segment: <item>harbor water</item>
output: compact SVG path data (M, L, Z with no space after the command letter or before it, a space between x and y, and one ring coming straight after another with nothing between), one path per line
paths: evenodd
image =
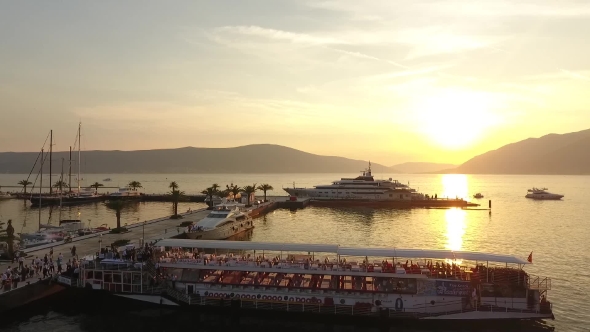
M590 292L590 272L586 267L590 259L588 216L590 208L585 195L590 184L590 176L438 175L387 174L380 177L397 179L426 194L452 198L459 197L482 204L481 208L488 208L488 199L492 201L492 210L428 209L397 210L393 209L310 207L294 211L276 210L257 220L250 240L260 241L310 243L334 243L350 246L383 246L405 248L446 249L512 254L525 259L533 251L533 264L525 267L528 273L552 278L552 289L547 297L553 304L555 320L534 325L534 330L587 331L590 320L590 305L587 299ZM84 183L91 183L106 178L113 180L104 184L110 186L123 186L130 181L140 181L145 193L165 193L170 181L176 181L186 194L196 194L215 182L222 186L232 183L240 186L267 183L276 188L267 195L286 195L281 188L294 185L298 187L327 184L342 177L352 177L356 174L211 174L207 175L175 174L95 174L85 175ZM10 329L17 331L34 330L86 331L85 314L63 314L49 311L13 324ZM39 210L20 200L0 200L0 221L12 220L17 233L35 231L38 224ZM81 219L95 227L105 223L112 227L116 224L114 212L107 209L102 202L88 205L69 207L62 209L62 218ZM135 203L122 214L122 224L129 224L172 214L172 203ZM552 192L566 195L561 201L536 201L525 198L526 190L534 186L545 186ZM0 185L15 185L27 175L1 174ZM41 221L46 224L51 213L51 220L57 222L58 209L41 208ZM181 203L179 211L202 207L203 203ZM313 325L297 327L298 331L317 330ZM100 315L114 319L118 314L106 311ZM478 200L471 197L479 191L486 197ZM489 331L506 330L500 327ZM52 324L57 324L59 328L52 329Z

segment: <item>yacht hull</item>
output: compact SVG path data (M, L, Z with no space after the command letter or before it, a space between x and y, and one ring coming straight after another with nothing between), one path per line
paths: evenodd
M565 196L561 195L553 195L555 194L549 195L534 195L528 194L524 197L536 200L560 200Z
M221 240L226 239L235 235L245 232L254 228L252 221L248 220L241 223L233 223L229 224L207 231L199 231L186 233L186 236L191 239L208 240Z
M315 206L354 206L382 208L446 208L457 207L462 208L479 206L479 204L473 203L463 200L455 200L457 199L449 200L377 200L355 199L321 199L311 198L311 204Z

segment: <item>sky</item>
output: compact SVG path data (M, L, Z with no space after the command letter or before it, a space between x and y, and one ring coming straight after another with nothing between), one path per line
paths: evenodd
M516 141L552 133L566 133L590 128L590 43L586 40L590 25L590 0L512 0L421 0L405 1L383 0L321 0L111 1L2 1L0 24L0 151L38 151L51 128L54 132L55 150L66 150L74 143L78 122L82 122L82 149L125 150L186 147L227 147L261 143L280 144L313 153L368 160L387 165L411 161L461 163L474 156Z

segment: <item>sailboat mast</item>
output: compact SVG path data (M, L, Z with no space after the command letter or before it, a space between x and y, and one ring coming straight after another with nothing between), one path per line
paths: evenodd
M50 142L49 161L49 193L51 196L52 192L52 148L53 144L52 139L53 135L52 134L52 130L50 130Z
M44 158L43 153L44 155L44 149L42 149L41 152L41 158L40 173L40 177L39 196L39 222L38 220L39 225L39 229L40 229L41 221L41 210L42 198L43 174Z
M71 193L71 170L72 152L72 148L70 145L69 154L69 165L68 178L69 176L68 185L69 190Z
M80 160L81 154L81 122L79 123L78 134L78 177L77 175L78 181L78 197L80 194L80 188L81 190L80 183L80 166L81 158Z
M61 213L62 215L62 190L60 190L59 195L60 199L59 208L59 222L61 223L62 218ZM64 158L62 158L61 170L61 174L60 181L63 181L64 169L63 170L64 162Z

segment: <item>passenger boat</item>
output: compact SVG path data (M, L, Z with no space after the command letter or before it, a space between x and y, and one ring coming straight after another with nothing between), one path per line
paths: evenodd
M480 193L476 193L473 197L477 199L479 199L484 198L484 195Z
M386 318L455 320L512 320L553 318L551 303L547 301L547 292L551 287L551 279L530 275L522 269L529 262L514 256L460 251L387 248L360 248L326 244L294 244L235 241L215 241L164 239L156 243L157 270L148 262L147 269L167 276L169 281L162 282L167 296L163 302L172 305L230 306L247 310L257 309ZM137 269L130 272L113 267L109 272L104 266L83 265L81 286L107 290L119 295L138 300L162 303L162 296L139 295L139 276L122 276L126 273L138 273Z
M529 198L530 198L538 200L559 200L564 197L564 195L549 193L547 188L533 188L528 190L528 194L524 197Z
M135 189L128 187L124 187L126 188L119 188L118 192L114 193L112 193L108 196L110 200L111 199L130 199L137 198L137 199L141 198L141 192Z
M252 217L249 216L248 210L245 210L245 205L237 202L226 202L215 206L207 216L195 224L188 227L187 237L191 239L214 240L219 240L226 239L237 234L244 232L254 227Z

